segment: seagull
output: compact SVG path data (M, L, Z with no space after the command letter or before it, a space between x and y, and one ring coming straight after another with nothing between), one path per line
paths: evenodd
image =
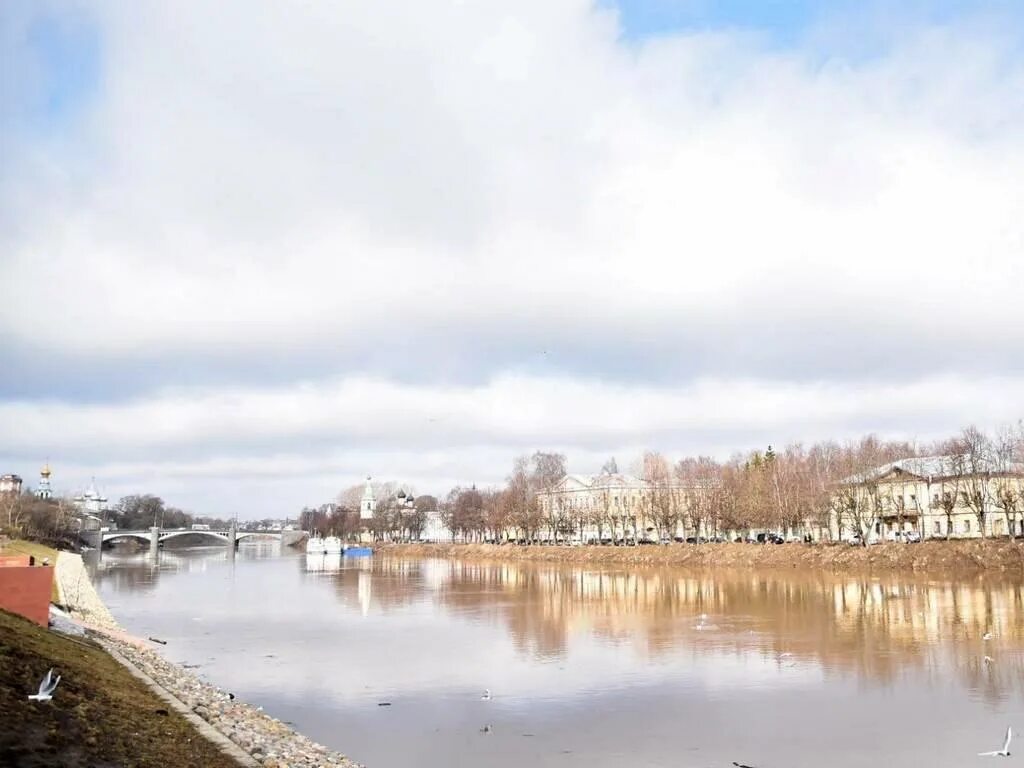
M490 733L492 729L491 725L489 724L485 724L480 730L481 733Z
M736 761L732 761L732 765L737 767L738 768L754 768L753 766L742 764Z
M481 697L481 700L486 701L491 701L492 695L490 689L485 689Z
M991 632L987 632L983 635L982 639L985 641L988 641L992 639L992 635Z
M994 660L993 658L987 655L983 656L983 661L987 664L991 664L995 661Z
M41 701L48 701L52 699L52 696L59 683L61 678L59 674L54 680L53 675L53 670L51 667L40 683L38 693L33 695L28 696L28 700Z
M998 756L1004 756L1002 757L1010 756L1009 748L1012 737L1012 732L1011 727L1008 726L1006 733L1005 741L1002 749L1000 750L978 753L979 756L993 757Z

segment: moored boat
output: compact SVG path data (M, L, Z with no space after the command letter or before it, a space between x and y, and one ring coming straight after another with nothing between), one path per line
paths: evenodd
M327 554L340 554L343 550L343 545L341 539L335 536L329 536L323 539L324 552Z
M326 551L325 540L318 537L311 537L307 540L306 547L306 554L324 554Z

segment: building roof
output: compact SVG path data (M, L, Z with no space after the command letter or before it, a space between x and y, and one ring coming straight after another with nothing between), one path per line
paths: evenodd
M649 488L649 483L645 480L636 476L619 473L602 473L594 475L567 474L552 488L552 492L613 489L634 490L644 490ZM669 485L673 487L683 487L683 483L671 477Z
M1024 474L1024 464L1016 463L1001 465L989 459L971 459L966 455L955 455L950 455L906 458L887 463L873 469L844 478L841 482L845 485L855 485L879 480L891 474L904 474L923 479L949 477L972 474L968 469L973 463L981 471L996 474Z

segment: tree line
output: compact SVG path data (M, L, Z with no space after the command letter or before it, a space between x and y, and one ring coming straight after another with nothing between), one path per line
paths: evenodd
M652 527L659 538L681 529L692 533L749 532L755 530L808 532L808 526L826 530L834 516L849 529L865 535L882 509L893 509L898 517L906 500L882 489L867 477L868 472L895 460L927 456L948 456L947 470L952 476L935 500L951 518L954 509L975 511L984 535L985 512L1003 511L1008 517L1024 513L1020 477L1006 476L1006 482L983 482L982 477L1001 477L1016 464L1024 463L1024 429L1020 424L988 432L969 426L952 437L928 443L883 439L873 434L848 442L827 441L750 451L721 461L709 456L686 456L673 460L656 451L647 451L630 466L630 474L643 481L638 509L625 510L613 501L614 484L597 482L589 504L573 505L552 492L567 474L567 457L562 453L542 451L516 458L504 484L498 488L454 487L436 504L444 526L451 537L470 542L515 540L527 542L583 536L584 531L597 531L601 540L641 537L640 524ZM383 496L369 526L377 538L415 539L434 500L407 510L392 492ZM363 487L354 487L341 495L332 512L320 510L315 529L354 533L364 527L351 495ZM614 457L606 462L599 474L611 479L620 474ZM843 482L859 476L865 479L859 483Z
M80 511L72 499L64 497L38 498L29 490L19 494L0 494L0 531L13 538L23 538L60 544L73 544L82 524ZM141 530L156 525L162 528L188 528L194 523L205 523L215 530L229 528L232 521L213 517L198 517L166 503L161 497L151 494L139 494L122 497L110 508L101 512L101 524L123 530Z

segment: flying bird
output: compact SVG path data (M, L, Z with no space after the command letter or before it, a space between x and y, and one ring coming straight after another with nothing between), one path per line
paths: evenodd
M480 699L486 701L491 701L492 695L490 689L485 689Z
M738 768L754 768L754 766L747 765L739 763L739 762L734 761L733 760L732 765L737 767Z
M978 753L979 756L993 757L998 756L1007 757L1005 756L1010 756L1009 748L1012 737L1012 732L1011 727L1008 726L1006 733L1005 741L1002 749L1000 750Z
M29 700L40 701L48 701L52 699L52 696L62 678L58 675L55 679L53 676L53 669L51 667L40 683L37 694L27 696Z
M983 661L987 664L991 664L995 661L994 660L993 658L987 655L983 656Z

